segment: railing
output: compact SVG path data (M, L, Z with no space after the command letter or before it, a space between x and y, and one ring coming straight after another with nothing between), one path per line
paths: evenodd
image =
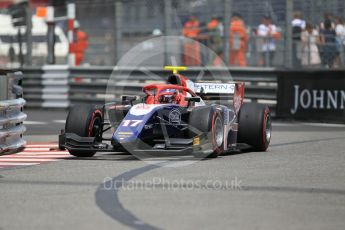
M9 73L6 71L0 71L0 154L4 154L15 153L25 147L26 141L21 138L26 129L23 123L27 116L23 111L23 107L26 102L22 97L23 91L19 83L22 79L22 73L18 72L13 73Z
M104 103L106 99L112 100L118 98L123 94L130 95L136 95L142 92L141 88L146 84L153 81L164 82L171 73L160 68L156 67L147 68L91 67L67 68L64 66L46 67L39 69L23 69L25 76L23 83L25 98L28 100L27 107L56 108L68 108L71 104L88 103ZM272 68L224 68L212 67L208 68L196 67L181 73L187 76L193 81L200 80L205 81L214 80L222 82L239 81L246 83L245 98L248 100L267 103L274 109L276 103L277 83L276 71ZM110 96L106 91L108 86L111 86L114 93ZM117 81L109 81L109 79L115 80Z

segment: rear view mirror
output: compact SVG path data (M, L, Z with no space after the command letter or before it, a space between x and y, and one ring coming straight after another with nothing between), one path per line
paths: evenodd
M129 104L133 105L133 101L140 99L136 96L128 95L122 95L122 102L123 104L127 103L131 103Z
M188 101L189 103L192 102L200 102L201 100L201 98L199 97L185 97L185 101Z

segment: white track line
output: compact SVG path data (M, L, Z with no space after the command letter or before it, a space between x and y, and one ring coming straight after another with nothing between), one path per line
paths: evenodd
M1 159L0 160L0 165L4 163L5 162L24 162L22 163L27 162L47 162L60 161L57 159L29 159L13 158L3 158Z
M28 163L12 162L0 162L0 167L5 166L26 166L37 165L41 163Z
M56 148L59 146L56 144L28 144L27 143L26 148Z
M38 155L71 155L67 152L58 152L54 151L48 152L39 152L35 151L37 152L21 152L16 155L33 155L31 154Z
M26 155L18 154L14 154L10 157L6 156L0 156L0 162L1 160L1 159L12 158L20 158L25 159L36 158L49 159L54 158L52 159L57 158L64 158L71 157L71 155L38 155L24 154Z
M44 147L46 148L26 148L22 151L25 152L30 152L28 151L32 152L36 152L49 151L58 151L56 150L49 150L52 148L48 148ZM60 151L62 150L57 150Z
M317 123L299 122L288 123L280 122L275 122L273 121L272 123L273 127L276 126L288 127L297 126L302 126L300 125L306 126L323 127L338 127L345 128L345 124L335 124L321 123Z
M24 124L27 125L45 125L49 123L47 122L33 121L26 120L25 122L24 120Z
M35 121L27 120L23 122L25 123L23 124L28 125L46 125L52 123L65 124L66 120L54 120L50 122Z
M54 123L60 123L65 124L66 120L53 120Z

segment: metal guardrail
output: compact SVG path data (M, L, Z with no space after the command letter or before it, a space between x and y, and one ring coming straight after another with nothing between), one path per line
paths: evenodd
M68 68L65 66L46 66L42 68L36 68L22 69L25 75L23 82L24 93L27 100L27 107L54 108L68 108L71 104L86 103L104 103L105 98L111 99L118 98L123 94L130 95L140 94L142 86L153 81L164 81L171 73L160 68L156 67L126 68L128 67L84 67ZM271 68L225 68L215 67L205 68L195 67L181 73L187 76L192 80L216 80L222 82L237 81L246 82L246 87L245 98L248 100L268 103L274 109L276 103L277 85L277 78L275 69ZM114 95L106 95L106 90L109 86L113 87ZM109 79L115 80L117 81L109 81Z
M0 154L14 153L25 147L26 141L21 138L26 129L23 123L27 116L23 111L23 107L26 102L22 97L23 91L19 83L23 77L21 72L9 73L5 71L0 70L0 134Z

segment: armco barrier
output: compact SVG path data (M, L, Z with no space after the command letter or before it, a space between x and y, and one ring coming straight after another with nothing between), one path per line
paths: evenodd
M220 82L238 81L245 82L245 99L270 105L273 114L283 118L296 119L334 121L345 122L344 114L345 101L344 96L345 82L342 80L344 76L344 70L304 70L296 71L265 68L220 68L214 67L208 68L196 67L180 72L193 80L216 80ZM118 98L123 94L131 95L140 94L142 86L150 82L158 80L162 82L172 73L159 67L142 67L138 68L114 67L85 67L69 68L62 66L23 69L25 76L23 83L25 97L28 101L27 107L67 107L72 104L85 103L103 104L106 98L112 100ZM299 91L298 110L294 112L295 95L296 89L295 84L300 85ZM106 88L110 85L114 91L113 95L106 94ZM323 108L321 101L330 108ZM315 102L320 109L313 108ZM116 81L107 81L113 79L116 74ZM319 99L323 93L324 91L324 99ZM279 90L279 100L276 99ZM313 96L315 91L317 95Z
M52 65L43 67L42 82L42 101L43 99L42 106L44 108L65 108L69 107L68 93L69 91L69 84L68 80L69 74L67 66Z
M25 98L28 100L27 107L38 107L65 108L72 104L83 103L104 103L105 97L110 98L113 96L118 98L122 94L131 95L141 93L141 87L149 82L157 81L157 75L162 82L169 76L170 72L158 67L127 68L123 67L86 67L68 68L64 66L43 66L45 67L35 69L31 68L22 70L25 76L23 83ZM276 103L277 81L275 69L263 68L219 68L215 67L207 68L195 67L181 73L187 76L192 80L216 80L221 82L238 81L242 81L246 83L245 97L249 100L267 103L274 109ZM106 91L107 85L112 83L107 81L116 74L116 86L119 90L119 93L114 95L106 95ZM230 71L231 79L229 76Z
M13 153L18 151L24 147L26 143L26 141L22 139L22 135L26 130L25 126L23 125L23 121L26 119L27 115L22 112L23 107L25 104L25 100L21 98L23 92L22 88L18 84L22 78L22 73L18 72L13 73L9 73L6 71L0 70L0 133L0 154Z

